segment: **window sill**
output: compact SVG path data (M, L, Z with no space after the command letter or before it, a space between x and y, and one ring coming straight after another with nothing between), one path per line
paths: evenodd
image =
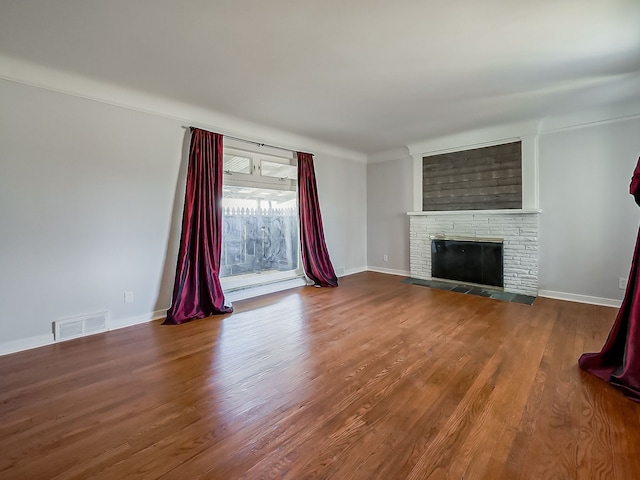
M307 285L306 277L302 274L296 274L283 279L272 278L270 279L265 278L261 283L252 285L236 286L235 287L223 285L226 303L238 301L259 296Z

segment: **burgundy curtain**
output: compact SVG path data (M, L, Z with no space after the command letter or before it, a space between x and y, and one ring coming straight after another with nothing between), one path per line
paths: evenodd
M326 246L320 209L318 199L316 182L312 154L298 152L298 180L299 202L300 234L303 266L306 274L317 286L327 286L338 287L338 282Z
M640 230L639 230L626 291L620 310L603 348L599 353L585 353L580 357L579 362L580 367L623 391L625 395L640 403L640 252ZM640 205L640 157L631 180L630 192L634 197L637 204Z
M233 311L231 307L224 305L224 296L219 279L221 248L222 216L223 136L218 134L194 128L191 138L182 229L171 308L168 310L165 324L179 324L193 319L206 317L219 313L229 313Z

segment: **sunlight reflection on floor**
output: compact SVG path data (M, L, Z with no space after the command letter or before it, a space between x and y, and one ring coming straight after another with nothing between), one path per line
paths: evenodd
M313 374L310 357L307 326L299 295L293 293L277 300L278 308L274 309L272 304L253 310L246 314L240 312L225 319L222 324L213 359L214 371L211 381L217 385L221 394L217 404L227 420L242 416L242 421L263 419L277 410L290 407L292 403L305 402L309 393L308 385ZM286 316L273 314L286 310ZM304 383L305 388L296 388Z

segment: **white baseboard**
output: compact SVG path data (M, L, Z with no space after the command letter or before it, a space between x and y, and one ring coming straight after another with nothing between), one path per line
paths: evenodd
M395 275L400 276L409 277L411 276L409 271L399 270L395 269L391 269L373 266L368 266L367 269L369 271L380 273Z
M538 290L538 296L548 298L556 299L589 304L612 307L619 308L622 302L621 300L590 296L569 293L544 290Z
M166 317L166 310L159 310L146 314L114 320L109 319L108 328L110 330L114 330L127 327L149 322L156 320L161 319Z
M0 343L0 356L27 350L56 343L53 333L37 336L29 337L7 342ZM144 323L160 319L166 317L166 310L160 310L151 313L122 319L114 320L109 319L108 324L108 330L113 330Z
M358 267L358 268L346 270L343 274L338 276L338 277L342 277L351 275L359 273L365 272L368 270L367 267Z
M44 346L49 345L54 343L54 337L53 333L24 338L8 342L0 343L0 356Z
M292 280L239 290L225 294L225 298L231 302L266 294L306 285L304 278L297 278ZM55 343L53 333L51 333L0 343L0 356L19 352L48 345ZM540 290L537 295L542 297L576 302L617 308L621 307L621 300L544 290ZM166 310L160 310L151 313L117 320L109 320L109 330L114 330L161 319L166 317ZM366 271L410 277L410 272L376 267L369 267L355 269L345 272L344 276L360 273Z

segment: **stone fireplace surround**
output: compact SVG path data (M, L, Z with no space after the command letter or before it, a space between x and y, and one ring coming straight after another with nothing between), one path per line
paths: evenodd
M503 238L503 261L504 291L514 293L537 296L538 292L538 252L539 210L513 209L509 210L434 211L426 212L409 212L410 220L410 267L411 277L424 280L431 280L431 236L447 236L470 237L480 240L484 238Z

